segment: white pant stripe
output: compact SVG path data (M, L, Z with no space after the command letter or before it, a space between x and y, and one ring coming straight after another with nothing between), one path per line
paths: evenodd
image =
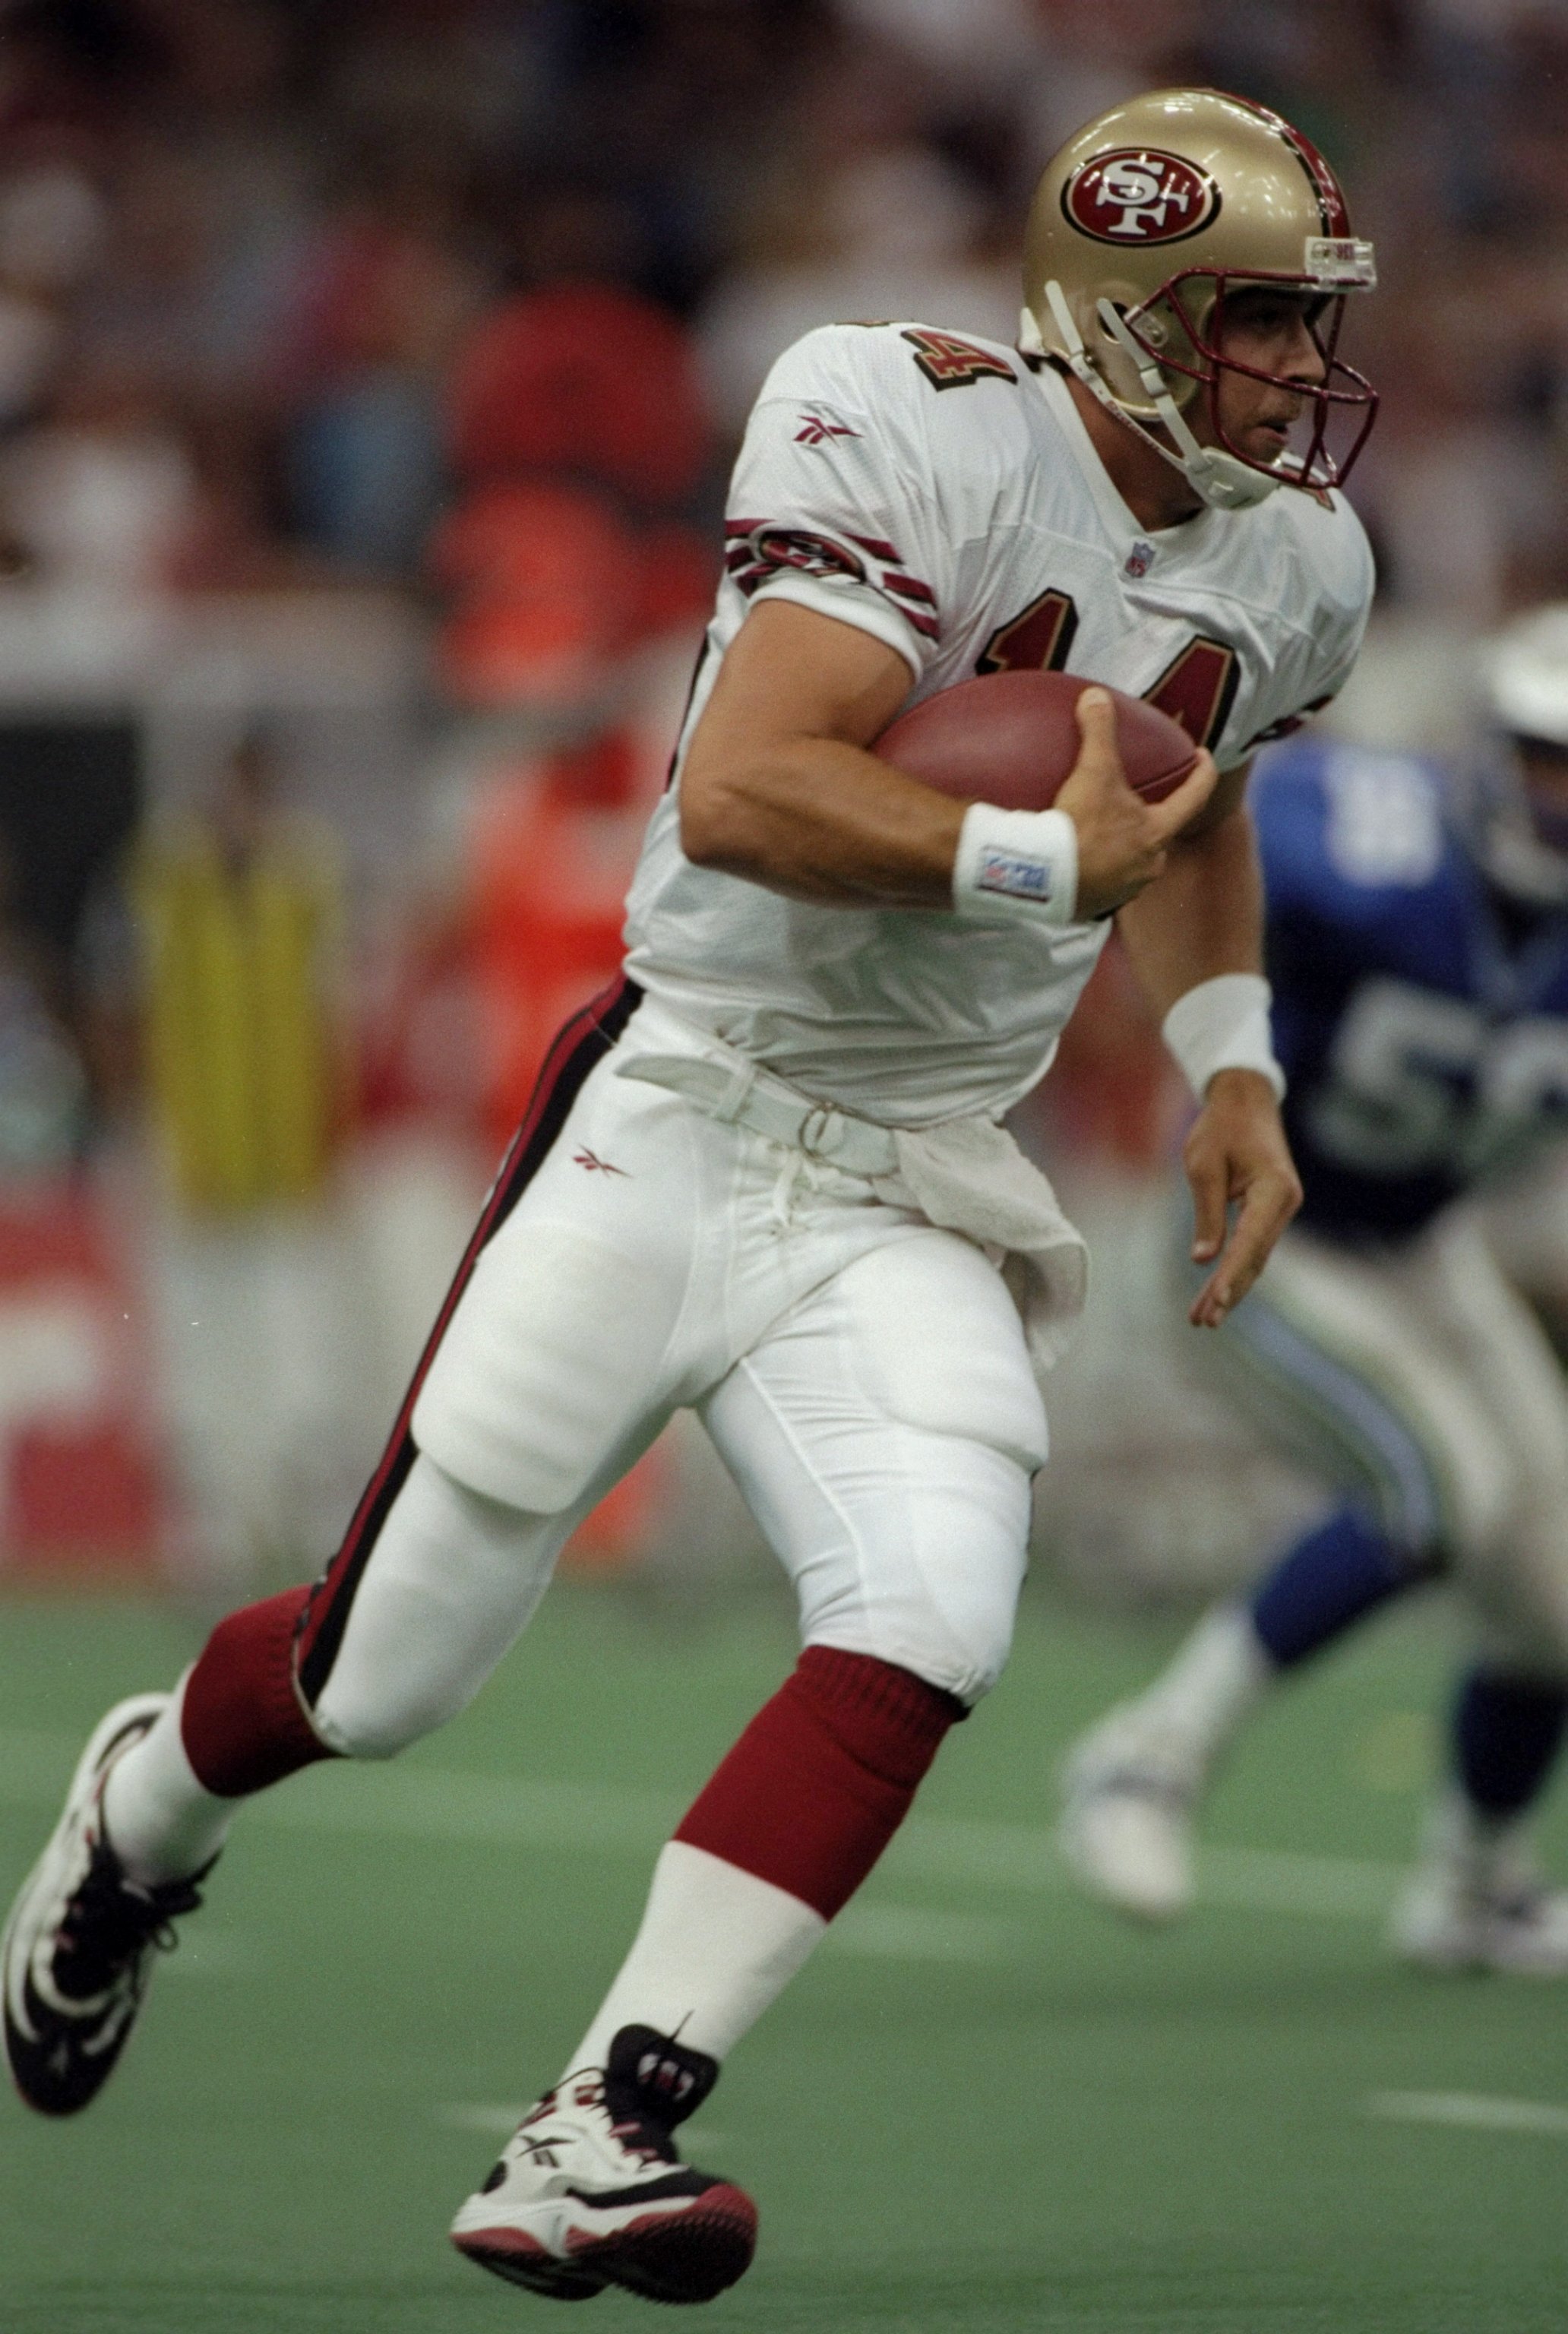
M1234 1316L1226 1333L1310 1411L1315 1423L1337 1443L1357 1471L1371 1478L1384 1523L1400 1545L1414 1554L1430 1551L1441 1539L1442 1507L1439 1480L1429 1454L1372 1376L1356 1372L1316 1344L1258 1294Z

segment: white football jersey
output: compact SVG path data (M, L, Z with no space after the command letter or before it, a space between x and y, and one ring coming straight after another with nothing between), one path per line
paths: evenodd
M675 766L749 607L784 598L870 632L905 657L912 676L909 704L987 670L1051 668L1089 677L1159 703L1228 767L1339 690L1359 651L1373 578L1361 525L1344 500L1284 487L1247 511L1203 513L1167 531L1142 531L1113 487L1060 375L1000 344L899 323L826 327L802 339L773 369L751 420L731 485L726 564ZM629 970L645 989L812 1095L896 1126L1005 1110L1038 1079L1098 957L1109 925L985 924L938 911L861 911L801 902L688 861L678 844L678 780L652 818L628 906Z

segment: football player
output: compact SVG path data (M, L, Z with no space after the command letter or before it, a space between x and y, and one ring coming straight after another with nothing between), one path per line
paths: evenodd
M1217 1325L1250 1284L1299 1195L1277 1109L1245 770L1255 741L1336 690L1356 657L1372 580L1363 534L1340 493L1332 423L1364 438L1372 392L1334 353L1343 302L1374 278L1332 173L1303 137L1262 107L1203 90L1130 101L1081 131L1047 170L1029 227L1022 350L903 322L813 332L774 367L747 431L729 499L727 564L676 757L630 894L625 979L560 1034L375 1478L323 1577L225 1620L174 1693L122 1702L91 1738L55 1836L19 1898L5 1947L5 2048L23 2094L46 2113L80 2109L109 2073L140 2001L152 1946L192 1906L242 1799L320 1758L388 1756L466 1704L530 1615L566 1535L683 1403L697 1410L798 1589L803 1654L698 1796L658 1861L644 1921L608 1999L453 2230L466 2254L526 2287L572 2300L614 2282L664 2300L700 2300L739 2276L753 2251L755 2207L733 2185L680 2162L673 2134L881 1853L946 1733L994 1683L1006 1655L1045 1423L1037 1377L1082 1297L1082 1245L997 1122L1043 1073L1115 913L1201 1106L1189 1155L1205 1279L1193 1316ZM976 672L1061 668L1152 698L1206 749L1180 790L1152 809L1124 784L1107 698L1085 692L1082 753L1054 807L1027 814L947 799L865 750L901 708Z
M1550 1155L1544 1208L1526 1182L1511 1202L1505 1172L1568 1124L1568 607L1520 617L1490 644L1483 668L1496 738L1489 762L1448 778L1422 760L1325 745L1282 747L1256 787L1276 1041L1291 1080L1285 1116L1306 1196L1263 1282L1210 1350L1234 1389L1286 1448L1339 1482L1343 1499L1282 1555L1250 1596L1214 1610L1150 1691L1093 1728L1068 1761L1063 1840L1091 1891L1135 1915L1168 1920L1191 1901L1193 1822L1220 1755L1268 1691L1386 1601L1441 1572L1452 1578L1474 1615L1477 1648L1451 1710L1450 1776L1429 1818L1424 1853L1392 1916L1395 1949L1424 1964L1568 1974L1568 1895L1542 1885L1529 1851L1525 1822L1553 1767L1568 1714L1568 1383L1518 1281L1532 1273L1561 1301L1568 1249L1568 1196ZM1535 1220L1511 1272L1499 1259L1497 1234L1521 1209ZM1465 1196L1499 1180L1494 1223Z

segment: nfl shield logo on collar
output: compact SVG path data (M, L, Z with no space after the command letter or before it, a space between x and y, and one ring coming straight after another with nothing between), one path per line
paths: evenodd
M1139 539L1132 545L1124 563L1124 574L1136 580L1140 579L1148 574L1155 556L1154 546L1144 539Z

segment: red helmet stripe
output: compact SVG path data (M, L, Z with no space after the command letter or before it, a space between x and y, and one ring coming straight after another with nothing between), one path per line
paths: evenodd
M1256 101L1227 92L1224 93L1275 130L1294 154L1311 181L1318 201L1323 234L1331 237L1347 236L1352 233L1349 209L1336 174L1317 148L1283 116Z
M1348 207L1335 174L1321 153L1303 134L1282 121L1283 134L1305 168L1317 193L1325 236L1336 238L1349 236L1352 229Z

